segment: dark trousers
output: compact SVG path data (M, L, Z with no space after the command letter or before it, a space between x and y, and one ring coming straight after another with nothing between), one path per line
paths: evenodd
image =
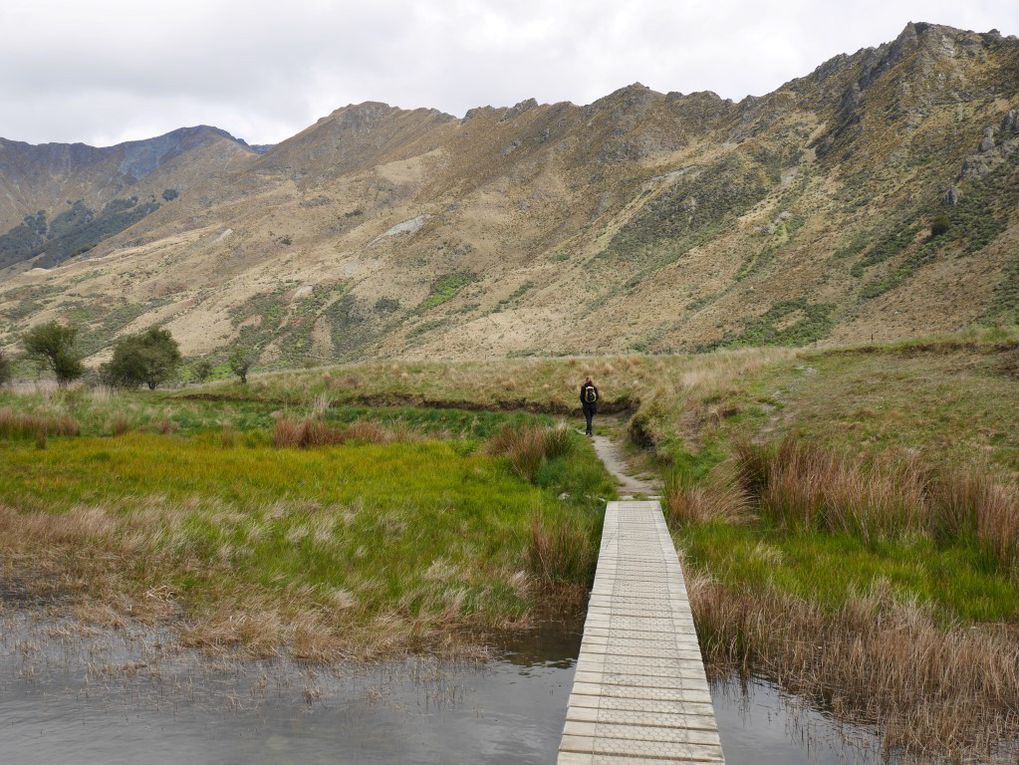
M592 405L583 405L583 411L586 421L586 435L593 435L592 424L593 417L596 413L596 407Z

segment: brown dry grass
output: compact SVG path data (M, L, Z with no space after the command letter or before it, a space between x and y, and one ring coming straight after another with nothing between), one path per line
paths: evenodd
M50 415L23 413L7 407L0 409L0 438L22 438L26 439L34 438L45 443L46 436L76 436L79 432L79 427L75 418L69 415Z
M273 444L278 448L306 448L341 444L349 442L372 443L388 443L398 439L398 434L391 430L371 421L359 421L343 426L335 426L311 417L299 419L284 416L277 419L273 430Z
M903 747L915 753L960 758L986 755L1019 727L1019 640L1013 628L986 624L969 628L940 626L932 614L917 605L895 599L889 587L881 585L850 600L833 614L807 601L771 590L759 594L732 590L701 574L688 577L689 593L705 658L716 669L765 674L792 692L803 695L832 710L840 719L882 724L887 748Z
M722 520L734 523L744 522L751 516L752 508L750 496L729 464L725 462L714 469L706 482L698 484L674 475L666 484L665 496L666 510L671 521L680 527L686 524Z
M760 510L789 528L802 527L857 534L868 542L912 530L941 540L973 535L1003 566L1014 567L1019 557L1019 486L999 478L980 465L935 471L924 465L915 454L891 455L868 461L787 437L776 446L763 446L744 441L736 445L734 463L744 490L759 501Z

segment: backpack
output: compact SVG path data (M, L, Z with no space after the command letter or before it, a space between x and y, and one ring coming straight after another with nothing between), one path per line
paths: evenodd
M593 386L589 385L584 388L584 402L588 404L593 404L597 402L598 396L597 389Z

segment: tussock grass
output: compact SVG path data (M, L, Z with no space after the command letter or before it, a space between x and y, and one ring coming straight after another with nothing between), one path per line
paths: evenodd
M761 510L779 523L792 528L799 526L830 531L855 533L868 540L919 527L924 516L926 473L915 459L882 460L875 464L867 464L862 457L851 457L789 437L770 448L743 442L736 447L736 463L744 488L759 499Z
M737 496L748 500L753 522L736 525L748 515L726 511L733 505L731 484L708 481L677 487L670 498L670 513L688 560L699 574L688 578L699 637L706 658L719 668L768 675L789 691L805 695L845 719L879 724L889 748L902 748L918 754L967 759L1019 734L1019 638L1014 625L1019 606L1016 521L1019 510L1016 486L984 467L936 468L924 463L917 453L887 453L870 459L788 436L775 444L736 443L733 458L715 472L736 477Z
M8 407L0 408L0 438L9 439L33 439L40 440L45 444L46 436L76 436L79 432L78 422L71 415L49 415L18 412Z
M759 502L760 511L782 527L854 534L869 543L910 532L920 533L941 542L952 543L974 540L1004 568L1013 569L1019 555L1019 487L976 466L937 471L923 464L917 455L888 455L872 460L844 454L787 436L778 445L764 446L744 441L736 445L734 463L744 489Z
M737 474L727 465L721 465L714 470L705 482L696 482L684 473L671 473L665 484L665 506L669 520L679 528L688 524L721 521L733 523L742 523L748 520L752 512L751 496L741 483Z
M929 502L931 509L931 530L936 539L945 542L973 537L1003 565L1019 572L1019 486L997 478L985 469L970 467L949 469L933 479L928 487Z
M1019 640L1009 628L989 625L968 629L943 626L925 607L898 597L888 583L879 581L868 591L853 595L836 611L829 611L808 600L774 590L755 592L729 588L704 575L688 577L688 589L705 658L717 668L732 668L744 673L761 673L778 681L785 689L803 695L835 713L841 719L880 724L886 748L946 759L967 759L988 754L1019 731Z
M600 531L590 515L586 518L576 515L551 519L539 513L534 513L531 519L530 540L528 552L530 570L544 585L554 586L570 585L585 588L591 581L597 564Z
M509 424L496 433L486 444L486 453L508 457L515 471L522 477L529 481L534 481L543 463L568 455L574 447L569 427L562 423L551 428L538 425L521 425Z
M299 419L284 416L277 419L273 432L273 444L278 448L305 448L336 445L350 442L365 443L388 443L399 439L400 435L375 423L368 421L361 421L342 426L333 426L321 420L310 417Z

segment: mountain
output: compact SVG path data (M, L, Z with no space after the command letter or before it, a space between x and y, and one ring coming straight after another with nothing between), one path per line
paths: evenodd
M346 106L262 153L210 128L200 128L207 141L159 138L147 149L19 146L14 163L0 150L4 226L33 228L24 218L46 209L49 229L80 200L97 219L114 199L160 205L99 242L85 239L66 261L38 253L0 272L1 341L12 344L21 328L62 316L86 326L86 349L101 360L115 335L156 323L168 326L188 353L220 360L237 344L257 348L263 364L283 365L369 356L467 357L619 351L688 351L747 344L798 344L893 338L1019 318L1019 39L913 22L893 42L835 58L767 95L731 102L711 93L658 93L636 83L585 106L524 101L510 108L474 108L461 119L430 109L403 110L375 102Z
M101 149L81 144L47 144L36 146L0 138L0 232L0 269L40 256L39 265L54 266L132 225L203 178L257 152L224 131L206 126L179 129L152 139L128 142Z

